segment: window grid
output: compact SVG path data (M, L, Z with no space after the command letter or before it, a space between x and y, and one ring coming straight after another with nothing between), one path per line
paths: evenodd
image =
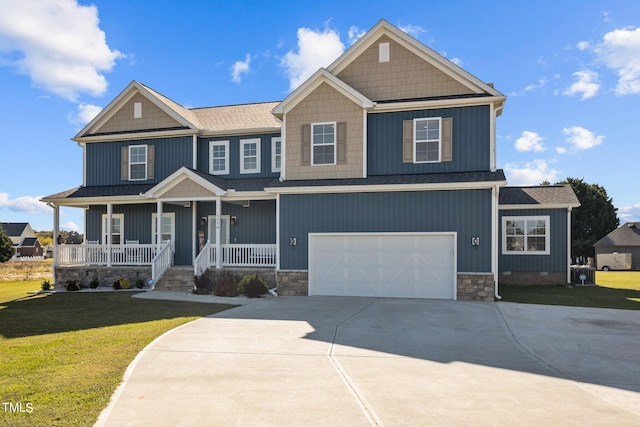
M139 146L129 146L129 165L130 169L129 180L147 180L147 145L141 145Z
M210 173L215 175L228 174L229 172L228 168L229 162L229 148L228 141L210 141Z
M503 217L503 253L508 254L549 254L549 217Z
M427 119L418 119L414 120L414 146L415 154L414 158L416 163L440 162L441 118L429 118Z
M312 162L313 165L335 165L336 126L335 121L330 123L322 123L312 124L312 145L313 149Z
M252 139L250 140L241 140L240 153L240 173L260 173L260 139Z

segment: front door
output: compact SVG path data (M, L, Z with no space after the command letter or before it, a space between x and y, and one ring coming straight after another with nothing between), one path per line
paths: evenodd
M229 230L230 219L230 215L221 215L220 219L221 235L221 244L228 244L229 242L230 228ZM208 215L208 239L213 246L216 242L216 215Z

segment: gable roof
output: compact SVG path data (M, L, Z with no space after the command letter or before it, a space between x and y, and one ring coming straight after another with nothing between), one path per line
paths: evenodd
M489 95L499 97L504 97L504 95L488 84L482 81L436 52L387 21L382 19L368 31L330 65L326 68L330 73L337 75L343 70L361 54L365 50L375 43L382 35L386 35L404 47L420 57L468 88L472 93Z
M17 237L21 236L25 229L29 224L27 223L14 223L2 222L0 225L5 232L9 237Z
M640 223L629 222L623 225L614 230L593 245L594 247L601 246L640 246Z
M499 201L500 209L521 208L550 208L567 207L576 208L580 206L579 200L569 185L553 185L549 186L521 187L505 187L500 190L499 197Z
M24 239L20 246L25 247L29 247L36 246L37 241L39 244L39 241L37 237L29 237Z

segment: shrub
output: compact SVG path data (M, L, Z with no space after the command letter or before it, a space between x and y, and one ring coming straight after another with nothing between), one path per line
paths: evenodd
M44 280L41 285L41 289L44 291L46 291L51 290L52 286L49 280Z
M100 283L98 279L94 277L89 283L89 287L92 289L96 289L99 285Z
M67 291L79 291L81 288L81 283L77 280L68 280L65 287Z
M145 284L145 282L142 278L138 277L135 282L135 285L137 289L143 289Z
M250 298L258 298L262 295L266 294L269 290L268 286L262 277L257 274L245 275L238 285L239 290L243 293Z
M240 293L237 286L238 278L236 274L230 271L226 270L223 270L214 272L213 290L213 294L217 296L234 297L238 296Z
M211 294L213 290L213 286L215 279L215 270L211 269L207 269L202 275L194 277L195 287L194 293L198 295L206 295Z
M113 288L117 290L122 289L129 289L131 288L131 284L129 280L125 278L119 278L121 279L116 279L113 284Z

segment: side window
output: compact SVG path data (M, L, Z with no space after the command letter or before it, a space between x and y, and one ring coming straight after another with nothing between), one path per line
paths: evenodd
M311 165L335 165L336 163L335 157L336 149L336 122L331 122L329 123L315 123L311 125L311 144L312 148Z
M123 237L124 235L124 214L112 214L111 235L111 243L116 245L124 243ZM108 236L107 231L108 217L105 213L102 216L102 243L106 245Z
M210 141L209 152L210 163L209 164L209 173L213 175L229 174L229 141Z
M281 170L282 147L281 146L281 137L274 137L271 141L271 162L272 172L280 172Z
M550 216L521 217L514 217L504 216L502 219L502 254L520 255L521 254L546 255L550 253L549 241L550 223Z
M261 169L260 164L261 155L260 148L261 139L257 138L253 139L240 140L240 173L260 173Z

